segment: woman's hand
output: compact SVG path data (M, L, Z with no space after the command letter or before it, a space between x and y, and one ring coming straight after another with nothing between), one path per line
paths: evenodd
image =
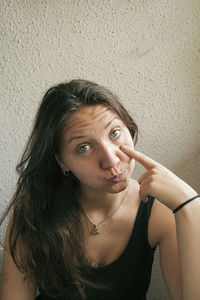
M198 193L187 184L187 183L182 180L169 170L163 166L140 152L136 151L132 148L125 146L121 146L120 149L130 157L138 162L145 167L147 171L137 180L140 186L139 194L141 199L145 202L147 201L147 195L151 195L153 197L157 199L168 207L173 210L182 203L190 198L194 197Z

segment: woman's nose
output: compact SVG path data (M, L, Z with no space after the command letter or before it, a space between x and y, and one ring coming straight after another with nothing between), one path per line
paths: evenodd
M106 145L101 148L101 167L104 169L110 169L116 167L120 159L117 154L117 147Z

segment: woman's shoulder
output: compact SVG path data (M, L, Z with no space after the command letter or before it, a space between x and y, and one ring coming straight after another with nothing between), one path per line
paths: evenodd
M158 245L165 235L166 235L171 231L175 230L175 223L174 216L172 212L168 207L161 203L158 199L154 199L154 201L151 209L151 213L149 219L148 232L148 236L149 242L153 249L154 246ZM130 183L131 197L134 201L134 205L136 205L139 209L139 206L141 201L139 195L140 186L137 180L131 179Z
M27 274L21 272L14 262L10 252L10 247L9 238L11 229L13 225L13 217L11 216L7 227L5 239L4 243L3 264L2 275L0 285L0 298L3 299L8 299L12 300L17 299L23 299L32 300L34 297L36 289L36 285L34 280L33 277L31 281L27 279ZM18 251L22 248L24 247L22 245Z
M175 231L175 220L172 211L166 206L156 199L154 199L154 201L149 221L148 232L148 236L150 245L153 247L157 245L159 245L160 241L171 231Z

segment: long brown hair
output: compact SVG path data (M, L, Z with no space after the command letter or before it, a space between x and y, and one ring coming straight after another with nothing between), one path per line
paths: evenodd
M63 129L68 117L75 112L83 105L91 105L104 104L117 113L129 130L135 144L138 134L137 126L129 114L120 103L115 95L105 88L93 82L79 79L57 85L49 89L44 96L36 116L34 127L21 160L16 169L19 175L16 191L12 199L11 203L4 216L13 208L13 214L9 238L9 246L12 257L18 268L26 274L33 275L39 287L48 295L59 295L64 297L80 295L84 298L87 285L96 286L91 279L91 260L85 253L83 228L81 218L83 212L80 206L76 192L79 185L78 179L70 172L70 176L64 177L54 156L61 154L61 145Z

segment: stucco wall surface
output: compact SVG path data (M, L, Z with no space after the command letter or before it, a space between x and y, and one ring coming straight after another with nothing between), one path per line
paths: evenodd
M140 128L140 134L137 149L163 164L170 169L200 192L199 180L200 176L200 41L200 0L162 0L158 1L152 0L95 0L70 1L58 0L0 0L0 53L1 58L0 65L0 171L0 212L2 212L12 195L16 181L15 167L24 148L38 106L42 96L47 88L56 83L74 78L83 78L95 81L108 87L114 91L132 114ZM136 179L144 170L138 166L133 175ZM157 295L157 300L165 297Z

